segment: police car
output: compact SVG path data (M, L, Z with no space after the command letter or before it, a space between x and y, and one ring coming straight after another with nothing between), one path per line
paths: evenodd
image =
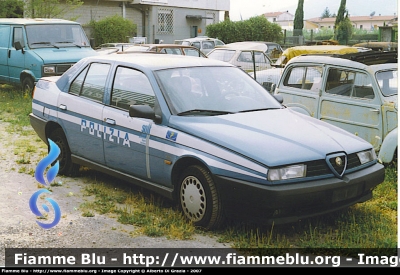
M266 222L287 223L337 210L370 199L374 188L384 180L384 167L378 162L371 144L352 134L311 117L303 115L285 107L250 76L240 69L228 63L202 58L184 56L138 53L130 54L96 56L83 59L59 77L43 78L36 85L32 103L31 124L38 135L47 145L50 139L60 147L59 174L68 175L76 174L80 165L96 169L150 190L177 202L186 218L198 226L208 229L218 228L227 217L239 210L248 214L260 211Z

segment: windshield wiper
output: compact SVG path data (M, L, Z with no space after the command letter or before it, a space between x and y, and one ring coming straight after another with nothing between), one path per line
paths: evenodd
M267 108L251 109L247 110L239 111L239 113L251 112L260 111L269 110L280 109L282 109L278 107L275 107L271 108Z
M193 110L188 110L177 114L178 116L195 115L205 115L210 116L217 115L232 114L232 112L215 110L199 109L191 109Z
M45 45L49 45L54 47L58 49L60 48L55 45L50 43L52 42L34 42L30 44L33 45L37 45L35 44Z
M54 43L61 44L68 44L66 43L71 44L72 44L77 47L81 48L81 46L70 41L59 41L61 42L56 42Z

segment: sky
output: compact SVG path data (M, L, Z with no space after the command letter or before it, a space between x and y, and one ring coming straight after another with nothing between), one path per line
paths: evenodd
M233 21L245 20L251 17L260 15L269 12L278 12L287 11L295 16L298 0L230 0L230 19ZM393 15L394 13L398 14L398 0L346 0L346 6L349 12L350 16L369 16L373 11L377 15ZM304 20L321 16L327 6L331 14L337 14L341 0L304 0Z

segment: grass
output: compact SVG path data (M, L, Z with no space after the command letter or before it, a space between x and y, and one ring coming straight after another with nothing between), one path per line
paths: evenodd
M273 249L279 251L290 248L302 249L307 250L312 249L314 253L323 253L330 249L365 248L373 248L384 253L388 249L393 249L397 247L397 192L398 172L397 165L393 164L386 167L386 174L385 181L374 190L372 199L364 203L355 205L347 209L319 217L300 221L296 223L284 226L265 225L260 220L252 220L248 222L242 222L236 221L228 224L223 229L211 232L205 232L186 222L174 205L158 196L125 183L98 172L85 168L81 169L81 178L85 182L83 193L85 200L79 208L83 216L89 218L95 215L107 215L118 220L121 224L132 225L132 236L143 234L149 236L157 237L162 236L172 239L189 240L196 234L210 234L217 238L220 242L229 244L245 253L256 254L265 249ZM44 145L30 127L28 116L31 109L31 100L27 97L0 86L0 121L9 123L7 130L14 138L12 142L15 156L15 162L19 172L31 174L35 166L46 153ZM2 140L10 145L11 141Z

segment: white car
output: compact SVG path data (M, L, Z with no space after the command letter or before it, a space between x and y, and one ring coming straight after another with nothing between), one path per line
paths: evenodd
M197 48L203 52L205 54L206 54L216 47L225 45L225 43L219 39L215 38L211 38L206 36L199 36L197 37L184 39L182 40L175 40L174 44L179 44L189 46L193 46Z
M267 46L265 44L254 42L242 42L240 43L233 43L218 47L210 51L207 55L208 58L213 59L224 61L239 67L245 71L250 73L251 72L263 70L272 68L270 59L266 53Z

